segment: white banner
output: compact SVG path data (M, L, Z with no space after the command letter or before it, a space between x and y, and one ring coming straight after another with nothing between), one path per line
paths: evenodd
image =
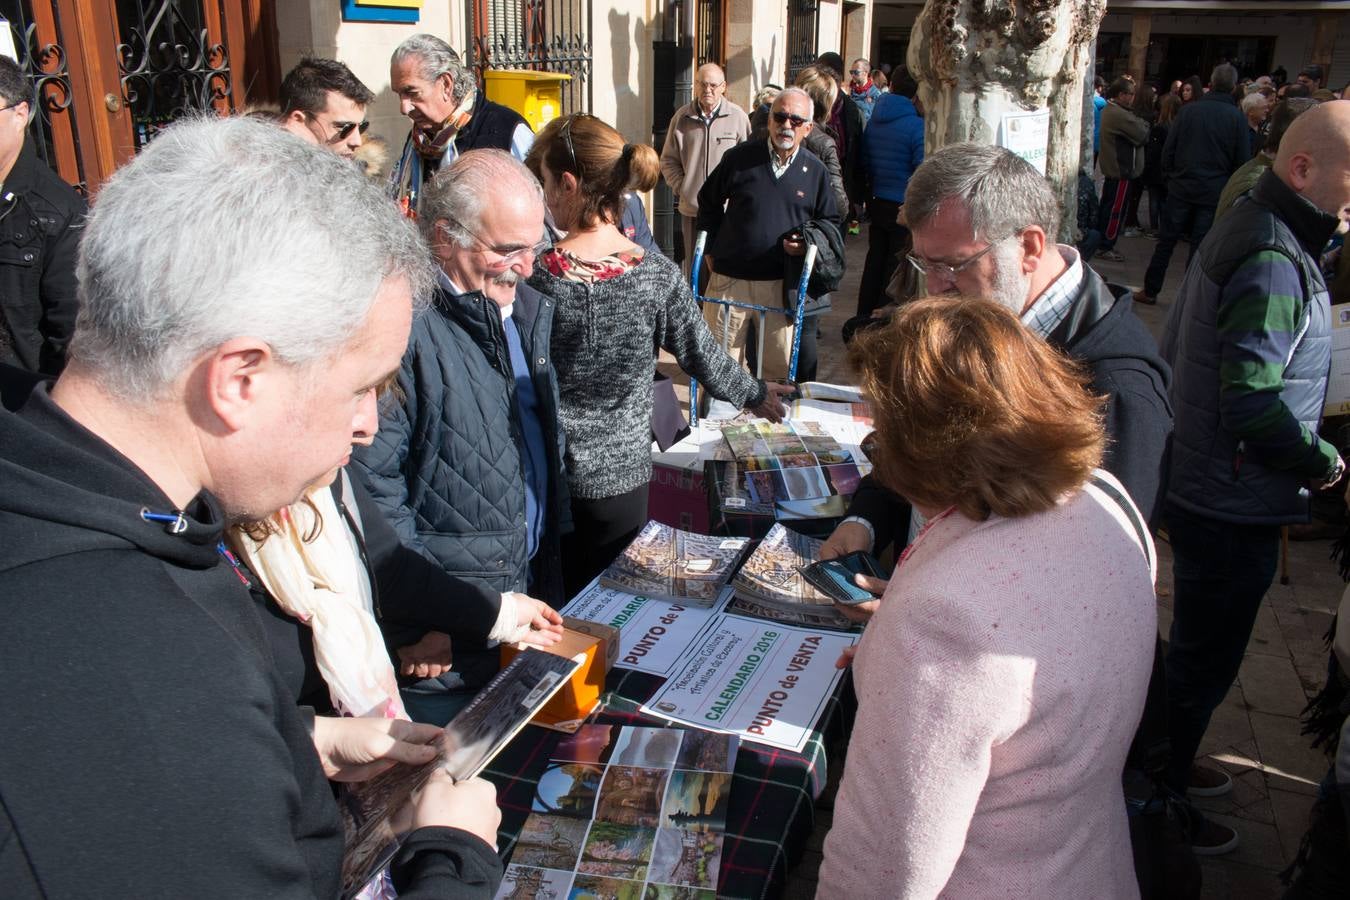
M694 727L739 734L745 739L800 752L805 746L842 674L834 665L842 650L855 644L860 635L789 626L724 613L711 623L663 686L642 708L644 712Z
M620 653L614 666L667 676L713 618L725 608L731 593L728 587L712 607L685 606L635 595L599 585L598 580L593 582L560 611L563 615L612 626L620 630Z

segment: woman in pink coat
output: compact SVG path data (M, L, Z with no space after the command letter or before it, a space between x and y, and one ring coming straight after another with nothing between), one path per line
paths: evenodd
M819 898L1005 898L1124 900L1137 896L1120 774L1143 707L1155 636L1154 551L1146 527L1120 483L1098 468L1104 447L1100 398L1088 394L1076 365L1026 330L1008 310L983 300L928 299L910 305L853 351L877 421L877 475L927 517L929 524L904 554L853 660L859 709L819 877Z

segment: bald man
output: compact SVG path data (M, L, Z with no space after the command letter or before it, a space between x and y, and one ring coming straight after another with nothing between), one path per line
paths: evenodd
M677 199L681 216L685 252L684 271L688 275L692 254L698 205L698 193L711 172L716 168L726 150L748 139L751 131L748 116L743 109L725 97L726 87L725 73L718 65L710 63L699 68L695 76L694 99L676 112L669 125L661 157L661 172Z
M1174 370L1171 391L1175 422L1165 513L1174 555L1174 615L1166 664L1173 765L1168 777L1176 790L1199 787L1211 795L1223 789L1227 776L1192 764L1210 717L1236 677L1258 608L1276 572L1280 526L1309 520L1309 492L1339 483L1345 467L1337 448L1317 437L1330 364L1330 299L1317 259L1341 221L1350 221L1350 101L1333 101L1303 113L1286 131L1272 166L1243 201L1214 226L1198 248L1166 326L1161 351ZM1237 834L1210 821L1194 845L1198 853L1223 853L1237 846Z

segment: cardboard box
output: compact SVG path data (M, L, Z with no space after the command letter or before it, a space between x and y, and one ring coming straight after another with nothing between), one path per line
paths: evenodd
M550 653L568 658L581 654L585 656L585 661L573 674L569 681L536 715L530 722L569 733L574 733L597 705L604 686L607 669L607 640L603 638L565 628L562 640L545 650ZM523 645L503 643L500 650L502 665L506 665L523 649ZM617 653L617 631L613 643Z
M607 675L619 658L619 629L611 625L565 616L563 622L566 629L601 639L605 642L605 651L603 655L605 662L605 674Z

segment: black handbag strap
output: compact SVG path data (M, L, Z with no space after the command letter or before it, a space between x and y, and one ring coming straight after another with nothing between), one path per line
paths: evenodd
M1095 473L1090 477L1090 484L1111 499L1122 511L1133 528L1138 543L1143 551L1151 572L1156 575L1156 551L1149 535L1149 530L1132 501L1116 484Z

